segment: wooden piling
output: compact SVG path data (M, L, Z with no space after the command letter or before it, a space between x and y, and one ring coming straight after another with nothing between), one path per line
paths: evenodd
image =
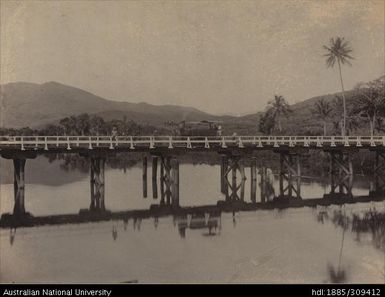
M237 198L237 184L236 171L237 169L236 162L233 160L231 164L232 168L232 191L231 198L232 200L236 200Z
M376 152L375 161L373 173L374 173L374 192L378 191L380 188L380 182L378 168L379 170L380 158L380 154L377 150Z
M288 154L286 160L286 165L288 168L288 197L291 198L293 197L293 178L292 169L293 171L292 164L293 166L292 158L293 160L292 155Z
M13 159L14 169L14 205L13 214L16 215L21 215L25 214L25 167L26 159Z
M260 170L260 179L261 197L261 201L262 203L266 202L266 171L267 173L266 167L262 166Z
M173 158L172 163L172 207L176 208L179 207L179 161Z
M339 175L338 174L339 188L339 193L342 194L344 193L344 184L345 183L341 182L343 175L343 171L340 164L336 164L338 165L338 169ZM338 154L339 158L339 161L343 163L344 159L344 157L342 153L340 153Z
M142 171L143 189L143 198L147 198L147 158L145 155L142 160Z
M353 171L353 165L351 156L350 154L347 156L348 160L349 174L348 181L347 194L350 196L352 196L353 180L354 176Z
M227 157L226 155L222 155L221 158L221 175L220 179L221 193L225 194L225 189L227 186L225 179L226 179L226 173L228 166L228 162Z
M335 158L334 153L331 152L330 155L330 178L331 190L331 194L334 194L335 192L335 182L334 178L335 168Z
M94 210L96 206L95 199L95 181L94 166L95 168L94 161L96 159L92 158L90 160L90 191L91 197L90 210Z
M251 194L250 200L254 203L256 203L256 195L257 181L257 177L256 160L254 159L251 160L250 175L251 185L250 196Z
M97 158L91 158L90 171L90 177L91 197L90 210L105 210L105 158L95 157Z
M99 190L100 188L100 208L101 210L105 210L105 160L104 158L100 158L98 159L99 163L99 167L100 181Z
M284 176L284 156L281 152L280 157L280 176L279 180L280 196L283 197L284 195L284 187L283 182Z
M245 170L243 163L239 162L239 171L241 176L240 193L240 200L243 201L244 201L245 184L246 179Z
M228 160L226 160L226 169L224 173L223 183L224 183L223 193L225 196L225 200L228 201L230 200L229 191L229 186L228 175L229 171Z
M157 173L158 157L154 156L153 155L152 162L152 182L153 198L156 199L158 198L157 179Z
M296 159L297 165L297 198L301 198L301 170L300 161L300 157L298 154Z
M346 195L352 197L353 177L353 166L351 156L349 152L338 151L336 152L330 152L330 178L331 190L329 196L334 197L337 191L337 197Z
M160 205L164 205L165 204L165 200L164 183L164 159L165 158L161 157L160 164L160 188L161 196Z
M170 157L166 157L165 160L165 177L166 195L166 203L167 205L171 205L171 159Z

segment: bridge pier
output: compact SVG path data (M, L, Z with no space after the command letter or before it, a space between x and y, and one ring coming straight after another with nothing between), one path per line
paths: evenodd
M173 159L169 156L161 157L160 183L160 187L161 197L160 205L162 206L166 205L175 208L179 208L179 162L177 159Z
M179 206L179 162L177 159L173 159L171 163L172 173L171 184L172 182L172 191L171 189L172 195L172 207L174 208L178 208Z
M353 168L351 154L350 152L339 150L329 151L330 159L330 182L331 190L329 194L325 194L323 198L335 198L346 197L350 198L354 196L352 195L353 181Z
M161 196L160 205L161 206L165 205L165 182L164 180L165 176L164 159L165 158L161 157L160 162L160 192Z
M375 160L373 171L374 188L370 190L369 195L370 197L383 196L385 193L385 152L384 150L376 149L375 152L376 155Z
M279 187L279 194L278 199L291 199L295 198L297 199L301 199L301 176L300 159L300 155L296 153L292 153L288 151L280 151L280 164Z
M163 159L164 171L164 176L163 178L165 193L164 195L166 199L166 205L171 205L171 157L168 156Z
M260 169L260 191L261 201L262 203L266 202L267 198L266 190L267 184L266 186L267 181L266 183L267 168L264 166L263 165Z
M223 193L226 197L226 201L230 202L231 201L244 201L244 190L246 178L244 165L241 157L237 156L228 156L226 161L223 162L221 173L221 186L223 186ZM237 179L237 174L239 173L241 177L241 180L238 184ZM231 174L231 180L230 177L230 172Z
M8 213L1 215L5 219L14 218L18 220L21 219L27 219L33 216L25 210L25 165L27 159L34 159L38 155L34 152L2 152L1 157L8 159L12 159L14 168L14 205L12 214Z
M90 176L91 194L91 198L90 211L104 211L105 209L105 158L101 157L91 157Z
M224 194L226 194L227 186L225 179L225 172L227 171L228 167L228 160L226 155L222 155L221 158L221 162L220 167L221 171L220 182L221 193Z
M14 169L14 205L13 214L17 216L20 216L25 214L25 167L26 159L13 159Z
M147 198L147 157L145 156L143 156L142 163L142 170L143 192L143 198Z
M256 203L256 199L257 181L257 172L256 161L254 158L251 160L250 173L251 186L250 193L250 200L254 203Z
M157 199L158 197L157 180L157 174L158 158L157 156L153 156L152 159L152 185L153 199Z

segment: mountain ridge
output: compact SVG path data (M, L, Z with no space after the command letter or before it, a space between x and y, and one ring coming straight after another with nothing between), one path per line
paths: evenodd
M41 84L26 82L16 82L0 85L0 104L1 108L0 119L0 127L7 128L20 128L24 127L41 128L48 124L58 123L62 118L83 113L101 116L106 120L127 118L143 125L163 125L168 121L179 122L183 120L190 121L213 120L224 121L223 125L230 132L258 133L257 128L262 111L241 116L223 115L213 115L195 108L169 104L165 105L155 105L144 102L135 103L110 100L81 89L51 81ZM302 126L303 124L317 126L318 122L311 113L311 108L317 100L322 98L329 102L342 93L331 94L316 96L291 105L292 110L296 116L289 119L283 119L283 124L289 127ZM345 92L348 103L355 94L356 90L351 90Z
M134 115L136 120L140 123L149 122L152 124L159 124L169 120L200 120L218 117L191 107L186 107L175 105L154 105L143 102L137 103L115 101L104 98L78 88L66 85L56 82L47 82L42 84L38 84L26 82L15 82L11 83L0 85L0 101L1 105L0 126L5 127L19 128L29 126L33 128L47 124L68 116L84 113L95 114L102 114L105 112L126 112L127 116ZM151 119L152 115L158 119Z

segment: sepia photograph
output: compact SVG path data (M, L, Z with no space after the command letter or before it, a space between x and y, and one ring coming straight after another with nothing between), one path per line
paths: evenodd
M143 284L186 284L385 285L385 0L0 0L0 285L31 284L111 284L127 287ZM4 289L1 296L113 296L107 287L53 289L26 287L22 290ZM385 291L373 290L351 296L381 296ZM312 296L338 296L330 291L312 291Z

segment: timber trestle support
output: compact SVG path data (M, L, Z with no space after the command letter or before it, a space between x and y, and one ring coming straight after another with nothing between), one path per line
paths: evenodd
M153 198L156 199L158 198L158 187L157 183L158 169L158 162L160 169L159 175L160 193L160 199L159 206L166 207L179 208L179 183L180 185L179 176L179 160L176 158L169 155L152 155L152 184ZM143 174L143 184L147 184L147 175ZM143 173L146 171L144 167L147 166L147 161L143 161ZM143 159L147 159L147 156L144 156ZM143 185L143 189L148 186Z
M385 192L385 150L383 149L374 149L375 157L373 172L373 187L370 189L369 196L384 196Z
M301 169L300 156L298 153L294 153L290 151L280 151L280 161L279 184L279 194L278 199L301 199Z
M330 172L329 170L330 178L330 193L323 196L326 198L353 197L352 193L353 183L353 171L352 156L352 152L348 150L329 150L328 153L330 157Z

